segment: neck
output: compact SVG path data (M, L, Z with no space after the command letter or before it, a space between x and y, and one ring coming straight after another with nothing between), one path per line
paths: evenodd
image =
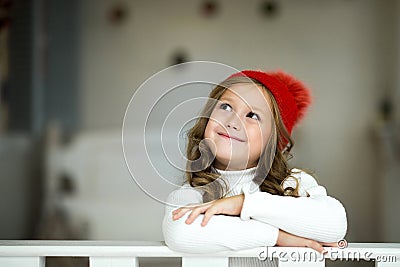
M247 162L241 163L236 163L230 162L227 164L225 164L218 162L216 159L213 165L216 169L226 171L244 171L244 170L253 168L257 166L257 163L251 163Z

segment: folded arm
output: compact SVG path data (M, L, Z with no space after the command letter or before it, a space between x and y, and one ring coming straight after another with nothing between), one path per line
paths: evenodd
M242 220L248 220L252 219L270 224L289 233L322 242L336 242L345 236L347 228L346 212L342 204L337 200L327 195L325 188L318 185L313 177L304 172L298 174L300 197L279 196L270 194L265 192L245 193L245 196L241 213Z
M172 249L177 251L189 253L208 253L231 250L238 250L264 246L275 246L278 236L279 229L266 223L254 220L243 220L236 216L217 215L204 227L200 225L204 215L200 215L190 224L185 223L187 215L178 220L173 220L171 212L179 206L184 206L189 204L202 203L202 196L200 192L190 187L184 187L171 193L167 201L169 205L166 206L165 215L163 222L163 232L166 244Z

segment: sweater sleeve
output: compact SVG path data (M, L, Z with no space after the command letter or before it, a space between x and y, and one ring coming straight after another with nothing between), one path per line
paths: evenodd
M203 228L200 224L204 215L200 215L193 223L189 225L185 223L188 214L175 221L172 220L172 211L179 206L183 206L189 204L202 203L202 194L189 186L183 186L182 188L172 192L168 198L165 214L162 226L163 233L166 244L173 250L188 253L208 253L231 250L239 250L263 246L274 246L277 240L279 229L264 222L253 220L241 220L240 217L218 215L214 215L207 225Z
M241 219L246 220L253 219L270 224L289 233L322 242L336 242L345 236L347 229L347 222L345 209L339 201L327 195L325 188L319 185L312 176L302 171L294 172L294 179L297 179L299 183L299 197L282 196L274 195L264 192L249 193L247 189L244 189L245 198L242 209L241 215ZM284 185L285 187L290 186L294 187L293 180L289 180Z

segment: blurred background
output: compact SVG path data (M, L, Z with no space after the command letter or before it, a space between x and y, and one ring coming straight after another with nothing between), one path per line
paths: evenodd
M307 117L295 131L294 137L296 142L292 164L314 171L319 182L327 188L329 194L341 200L347 210L349 227L346 238L348 242L400 242L400 193L400 36L400 1L394 0L253 0L243 1L221 0L151 0L0 0L0 215L0 239L162 240L161 225L163 205L147 196L133 181L124 162L121 145L121 128L125 110L135 90L150 76L174 64L195 60L209 60L223 63L239 69L282 69L294 74L312 88L314 103Z

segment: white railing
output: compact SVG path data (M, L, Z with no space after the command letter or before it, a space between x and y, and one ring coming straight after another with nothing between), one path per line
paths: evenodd
M324 257L309 248L277 247L263 247L240 251L225 252L208 255L184 254L172 251L162 242L108 241L69 241L21 240L2 240L0 244L0 267L45 267L45 257L89 257L90 267L139 267L139 258L182 258L182 266L206 266L227 267L229 257L254 257L260 260L270 260L277 257L280 266L325 266L325 260L360 260L375 261L376 266L383 267L400 266L400 243L352 243L346 248L326 248L328 252Z

